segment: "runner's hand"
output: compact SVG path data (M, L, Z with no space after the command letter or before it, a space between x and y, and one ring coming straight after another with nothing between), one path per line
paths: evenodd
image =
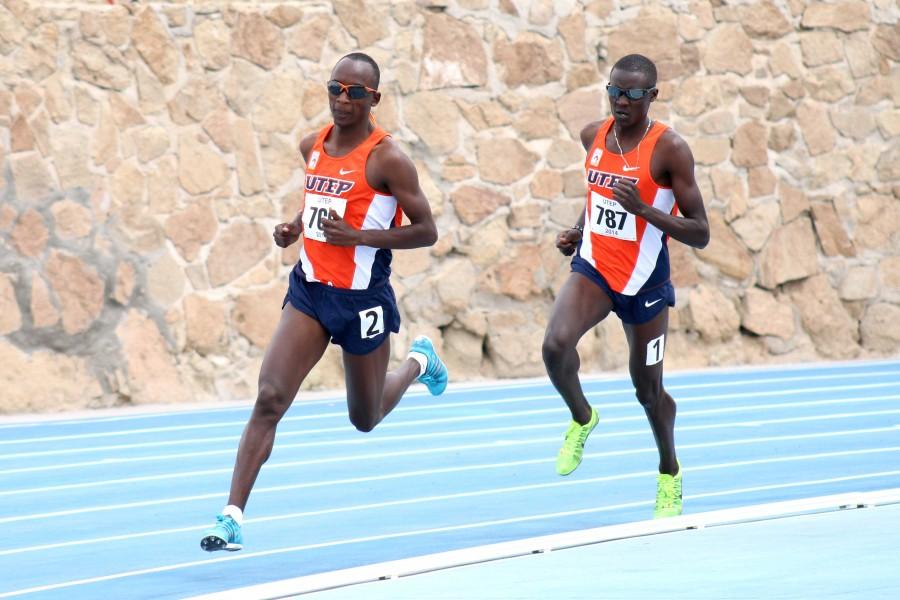
M556 242L556 246L561 253L566 256L571 256L575 251L582 238L582 232L577 229L569 229L563 231L558 234Z
M360 231L350 226L331 208L327 219L323 221L322 227L327 243L338 246L352 246L359 245L359 241L358 236Z
M286 248L298 240L300 233L300 227L293 223L281 223L274 228L273 237L276 245L282 248Z
M631 181L623 178L618 180L613 190L613 199L617 201L626 211L637 216L641 216L647 205L642 202L635 184Z

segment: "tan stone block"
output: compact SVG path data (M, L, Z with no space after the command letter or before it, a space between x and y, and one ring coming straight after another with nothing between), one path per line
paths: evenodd
M32 82L28 81L22 81L17 83L14 90L15 100L21 114L27 118L31 117L43 102L43 95L41 89Z
M464 185L453 191L450 196L450 200L459 219L466 225L472 225L483 220L503 206L509 205L511 200L508 195L498 193L486 187Z
M0 205L0 231L9 231L15 221L18 213L10 204L4 203Z
M863 348L894 354L900 346L900 308L896 304L878 303L868 307L860 323L860 330Z
M555 112L555 104L552 98L546 97L541 97L529 103L528 107L518 115L512 123L515 129L523 139L528 140L543 138L552 138L559 134L559 122Z
M245 222L236 222L223 229L216 239L210 251L206 262L211 286L216 287L229 283L258 264L270 253L272 245L271 236L268 230L259 225Z
M167 154L156 161L154 170L149 171L145 180L147 187L149 211L155 215L161 217L174 211L178 202L179 193L177 171L177 160L175 156Z
M859 352L857 322L851 318L844 308L835 289L831 285L826 275L819 274L787 287L791 298L800 315L803 327L815 344L818 353L829 358L848 358L856 356Z
M9 130L10 148L12 152L22 152L36 149L36 144L35 137L27 120L24 116L20 115L13 120L12 125Z
M387 16L378 4L361 0L334 0L333 5L338 18L344 27L357 42L359 48L365 48L386 37L390 29L387 25Z
M873 47L883 56L895 62L900 61L900 22L894 20L893 24L878 24L876 27L871 39Z
M73 128L67 128L56 133L51 139L52 154L58 178L63 188L74 188L78 187L91 188L93 177L88 168L88 152L89 142L88 138L81 130Z
M153 260L146 270L146 290L148 297L155 305L166 308L176 304L181 298L184 292L186 282L183 268L173 256L167 252Z
M826 31L810 31L799 33L800 45L804 65L809 68L843 61L843 48L840 40L834 32Z
M45 161L36 152L26 152L12 155L8 159L13 181L16 191L16 196L19 201L27 203L36 203L42 200L49 194L57 189L55 179L51 173Z
M602 97L597 92L577 90L565 95L558 103L557 113L573 139L580 139L580 132L587 124L603 119L604 106Z
M768 121L778 121L795 115L796 107L796 102L788 98L784 93L779 91L772 95L766 117Z
M510 208L509 225L512 228L524 229L533 228L541 225L543 220L542 218L544 210L543 203L531 201L513 204Z
M803 101L797 109L797 115L803 137L810 154L814 156L828 152L834 148L836 141L836 135L834 129L829 123L826 107L822 104L810 101Z
M522 85L540 85L561 80L563 75L563 53L559 42L531 32L523 32L510 43L503 36L496 42L493 53L494 59L498 64L501 77L508 87L513 88Z
M19 330L22 325L22 316L15 293L15 276L10 274L0 273L0 335L6 335Z
M48 229L41 215L33 209L27 209L22 213L17 221L10 237L12 244L21 255L34 258L40 256L46 248L49 237Z
M643 6L638 13L632 17L612 29L609 35L606 56L609 60L610 68L619 58L632 53L643 54L655 62L661 80L675 79L685 73L681 60L681 45L678 35L678 23L677 14L669 7L658 4L651 4Z
M159 112L166 108L167 102L166 93L162 84L150 70L141 64L136 64L135 68L138 92L139 103L142 114L151 114Z
M28 31L17 18L4 7L0 7L0 53L5 55L19 48L28 35Z
M774 202L768 202L754 207L743 216L730 223L731 227L751 251L757 252L763 248L770 235L780 223L780 206Z
M745 292L741 307L741 326L754 334L762 336L775 336L784 340L790 340L795 335L795 320L793 310L790 305L769 292L756 287L750 287Z
M420 84L422 89L430 90L451 87L484 87L488 79L487 66L488 62L481 36L471 23L450 16L445 13L435 13L427 12L425 16Z
M847 37L843 40L844 52L852 76L857 79L874 75L877 73L879 59L878 54L871 42L868 32L860 32Z
M138 12L134 20L131 36L134 47L155 75L162 83L167 85L176 82L179 63L179 52L166 27L160 20L154 10L148 7Z
M66 240L82 238L90 234L93 226L93 219L90 210L80 204L67 198L52 204L50 208L54 221L54 234L61 239Z
M178 178L183 188L189 193L195 195L207 193L213 190L225 182L229 175L229 170L223 159L206 145L198 142L195 135L186 133L180 135L178 149Z
M478 267L486 267L495 263L505 252L509 243L509 231L505 216L499 216L489 220L480 222L466 231L460 232L460 241L455 247L461 254L466 255Z
M59 300L64 331L71 335L87 330L100 315L103 307L104 284L103 280L94 267L87 264L79 257L56 250L51 250L45 265L45 274L52 284L54 293Z
M793 122L774 124L770 129L768 147L777 152L781 152L788 149L794 144L796 131Z
M702 283L689 292L688 299L689 311L693 327L704 340L716 342L731 339L738 333L741 321L740 316L732 300L723 294L718 288L708 284Z
M722 136L704 136L689 141L696 163L702 165L715 165L723 162L727 160L731 151L731 141L728 137Z
M794 28L779 8L769 0L749 5L744 5L739 8L741 19L741 24L746 32L752 37L775 39L785 36L794 31Z
M72 42L72 50L69 54L72 58L72 72L75 78L104 89L125 90L131 83L131 75L128 68L124 65L121 55L107 47L102 49L92 44L80 40Z
M809 277L819 272L815 238L811 222L806 218L797 218L774 231L763 249L759 261L759 285L767 289L773 289L777 286L787 282Z
M854 241L857 246L881 253L891 252L900 254L900 203L895 198L881 195L867 195L856 198L857 210L856 226L854 232Z
M760 166L749 169L748 173L749 195L753 198L770 195L774 192L776 183L775 177L771 170L766 166Z
M879 178L884 181L895 181L900 179L900 146L895 139L893 143L880 155L876 166Z
M738 280L744 280L753 273L753 261L750 254L742 243L727 225L720 211L712 210L707 213L710 226L710 241L706 248L696 251L696 256L701 260L716 267L722 274Z
M195 350L201 355L220 354L224 352L227 339L226 311L220 302L215 302L200 295L192 294L184 298L184 317L186 333L186 347Z
M579 169L572 169L563 173L563 195L567 198L585 198L587 189L585 179L584 168Z
M96 124L100 114L99 107L99 103L92 97L90 93L84 86L76 85L73 90L73 100L78 121L83 124L92 126Z
M130 310L120 322L116 329L126 367L126 376L123 387L118 393L129 398L133 404L154 403L179 403L191 400L193 395L189 388L182 380L177 368L175 358L155 322L138 311Z
M228 71L228 75L221 89L226 97L230 108L239 115L246 116L256 107L257 101L266 89L269 78L267 72L250 62L243 60L234 60Z
M820 101L834 104L858 91L856 85L843 68L830 66L811 70L804 83L813 98Z
M896 109L887 110L879 112L876 117L877 124L881 134L886 139L890 139L900 137L900 110Z
M209 19L200 23L193 28L194 43L204 68L215 71L227 67L231 60L231 32L227 25L221 20Z
M539 157L514 138L496 138L477 141L476 152L479 172L483 180L494 183L503 184L509 184L521 179L533 171Z
M250 341L256 347L265 348L268 344L281 316L282 303L285 292L284 284L280 282L263 289L249 291L239 295L235 300L231 316L231 320L236 330Z
M690 247L680 243L674 242L670 242L668 245L671 269L671 280L676 288L685 288L692 287L700 283L701 279L698 269L698 261L695 256L693 251Z
M534 174L529 187L531 195L536 198L549 199L557 198L563 192L563 182L560 173L556 171L546 170L540 170Z
M850 1L831 3L811 3L804 10L801 22L802 27L811 29L822 28L834 29L845 32L852 32L869 28L871 20L869 5L861 0L850 0Z
M44 88L45 107L54 123L60 123L71 118L73 109L68 88L68 86L63 83L61 74L56 74L45 81Z
M430 150L436 154L448 154L454 151L458 145L458 130L459 112L455 103L444 94L429 92L421 92L406 98L404 113L407 127L421 139Z
M767 142L768 132L766 126L757 122L749 122L740 126L735 133L733 150L731 160L736 166L750 167L764 165L768 163Z
M769 61L769 67L773 76L784 74L793 79L797 79L801 77L803 72L800 66L802 58L797 52L792 44L785 42L779 42L772 48Z
M115 281L111 296L112 299L124 306L129 304L136 284L136 272L134 266L128 262L121 262L116 266Z
M284 75L279 75L272 78L267 85L263 94L252 111L252 119L255 127L261 131L287 133L291 132L302 117L304 82L299 77Z
M328 32L334 25L329 14L317 13L303 19L299 25L292 28L288 34L286 43L288 51L300 58L317 62L321 60L324 46L328 38Z
M32 323L33 327L38 328L50 327L55 325L60 321L60 316L59 312L54 304L52 296L46 283L42 277L37 273L33 273L31 278L30 293L30 310Z
M0 386L4 391L3 401L0 405L0 413L10 414L40 412L57 412L87 405L96 405L102 400L103 392L98 382L91 373L90 367L85 359L42 350L27 353L0 339Z
M600 81L600 76L594 64L575 64L566 70L566 91L570 92L591 86Z
M99 124L90 143L92 161L96 165L104 165L119 154L119 134L109 111L103 111L101 115Z
M900 256L888 256L879 261L878 268L878 272L882 285L894 291L900 292Z
M866 300L874 298L878 295L878 271L876 267L862 265L860 266L852 267L848 270L840 284L839 292L840 298L844 301L851 301Z
M748 199L746 187L743 178L729 168L715 168L710 170L710 178L712 186L712 194L709 200L715 199L725 204L725 221L730 222L746 213Z
M702 62L710 73L723 73L730 72L745 75L751 71L751 61L753 54L752 43L742 27L737 24L728 23L719 25L708 34L703 45L702 56Z
M713 112L708 114L700 120L700 131L705 134L712 135L730 134L734 132L736 126L733 114L728 111L722 110Z
M245 119L235 119L233 131L235 144L235 163L239 186L241 194L247 196L263 191L265 187L255 135L250 122Z

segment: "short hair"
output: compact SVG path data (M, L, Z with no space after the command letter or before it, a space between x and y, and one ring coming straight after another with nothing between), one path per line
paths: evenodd
M354 61L363 62L371 66L374 72L375 78L375 83L374 88L378 88L380 81L380 68L372 57L362 52L352 52L342 57L340 60L348 59Z
M644 73L648 81L648 86L655 87L657 82L657 70L655 64L648 58L639 54L630 54L619 59L613 66L613 70L619 69L623 71Z

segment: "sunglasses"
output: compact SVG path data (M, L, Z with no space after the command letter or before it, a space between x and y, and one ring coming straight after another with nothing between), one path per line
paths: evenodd
M363 85L347 85L335 80L331 80L325 84L330 95L336 97L340 96L342 92L346 92L349 99L354 100L359 100L365 98L371 93L375 93L378 91Z
M640 100L651 92L656 89L655 87L647 88L641 88L625 89L609 84L606 87L608 94L611 98L615 100L624 95L627 98L632 101Z

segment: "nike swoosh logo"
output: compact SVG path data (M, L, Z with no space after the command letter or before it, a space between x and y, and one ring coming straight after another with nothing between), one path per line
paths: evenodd
M342 176L355 172L355 170L345 170L341 168L340 170L339 168L339 174Z
M647 308L651 307L655 304L661 301L661 299L657 299L656 301L650 302L645 301L644 306Z

